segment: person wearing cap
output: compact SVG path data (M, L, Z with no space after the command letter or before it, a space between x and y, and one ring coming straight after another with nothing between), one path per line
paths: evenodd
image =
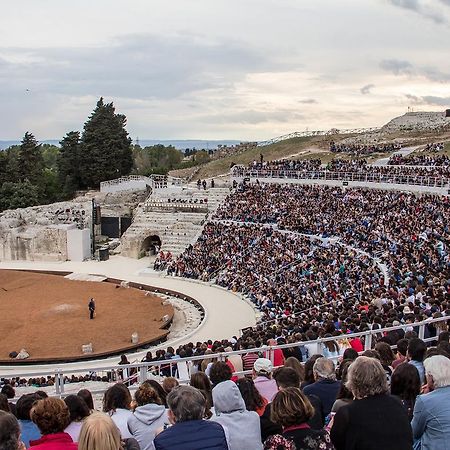
M254 384L259 393L270 402L271 402L278 390L277 385L274 379L272 379L271 375L273 368L272 362L268 359L264 358L258 358L255 362L253 368L253 378Z

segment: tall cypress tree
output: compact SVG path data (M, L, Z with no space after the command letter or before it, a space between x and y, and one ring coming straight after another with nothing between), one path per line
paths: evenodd
M26 180L33 184L38 184L42 180L44 165L43 157L40 146L32 133L26 132L19 148L17 160L19 171L19 181L23 182Z
M80 164L80 132L76 131L70 131L60 142L61 145L59 153L57 157L58 177L59 182L63 189L64 196L69 197L73 192L81 187Z
M133 163L131 145L131 141L125 128L126 122L126 117L120 114L116 114L113 103L104 103L101 97L95 109L85 124L81 140L80 153L80 165L79 163L82 184L86 187L98 187L101 181L113 179L130 173Z

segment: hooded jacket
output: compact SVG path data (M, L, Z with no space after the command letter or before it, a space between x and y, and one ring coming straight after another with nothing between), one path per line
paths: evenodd
M157 430L161 429L164 425L169 423L166 409L164 405L152 404L148 404L137 407L132 415L128 420L128 428L133 437L138 441L141 450L153 450L155 449L153 441Z
M216 415L209 419L218 423L225 427L228 431L229 439L229 450L262 450L261 434L260 427L260 419L257 413L253 411L247 411L241 394L236 384L230 380L219 383L213 388L212 392L214 407Z

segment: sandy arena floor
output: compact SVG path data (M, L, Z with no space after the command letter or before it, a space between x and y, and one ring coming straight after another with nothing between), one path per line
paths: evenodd
M81 344L93 343L94 354L107 352L126 347L131 345L131 333L138 332L139 342L148 341L162 334L160 319L166 314L173 315L173 309L170 305L162 306L160 297L146 296L144 292L137 289L117 288L113 283L68 280L61 276L6 270L0 270L0 360L7 360L11 351L20 351L23 347L30 353L30 359L39 358L72 357L81 356ZM89 319L88 301L92 296L96 301L96 317L93 321Z

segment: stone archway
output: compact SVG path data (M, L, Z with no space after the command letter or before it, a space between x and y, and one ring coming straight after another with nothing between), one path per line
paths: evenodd
M157 254L157 253L161 247L162 243L160 237L157 235L150 235L145 238L142 243L140 248L139 257L149 256L153 256Z

